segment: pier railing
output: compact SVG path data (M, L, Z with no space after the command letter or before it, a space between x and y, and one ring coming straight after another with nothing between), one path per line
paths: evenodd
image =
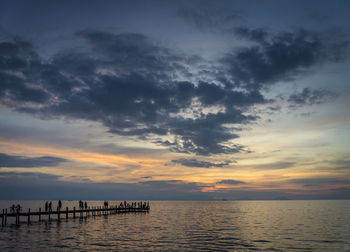
M27 212L19 212L21 211L13 212L9 212L4 208L0 214L1 221L3 226L7 225L8 219L9 217L15 218L15 222L18 226L21 221L21 217L27 217L24 221L28 223L35 220L31 217L37 216L36 220L40 222L45 215L46 219L50 221L54 219L60 222L63 218L67 220L70 218L80 218L92 216L99 216L115 214L132 213L146 213L150 211L150 206L149 205L145 206L135 207L113 206L109 207L95 206L88 207L83 209L74 207L70 210L67 206L65 209L58 209L55 211L50 210L46 211L42 211L40 207L38 211L32 212L30 207Z

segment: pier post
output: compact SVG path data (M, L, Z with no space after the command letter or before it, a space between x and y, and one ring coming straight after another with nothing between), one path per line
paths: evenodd
M17 211L16 216L16 224L19 225L20 220L19 211Z
M76 217L76 208L74 206L73 211L73 219L77 218Z
M31 223L30 222L30 207L28 210L28 217L27 224Z
M5 209L5 226L7 223L7 209Z
M68 207L66 207L66 220L68 220Z
M2 226L4 226L4 218L5 210L3 208L2 213Z
M51 219L50 214L51 210L49 208L48 213L48 219L50 222Z
M41 222L41 208L39 208L39 222Z
M60 221L60 208L57 208L57 216L59 223Z

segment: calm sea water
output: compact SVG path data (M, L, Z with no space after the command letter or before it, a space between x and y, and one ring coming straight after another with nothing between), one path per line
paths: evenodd
M33 216L31 225L25 224L25 216L20 226L15 226L12 221L5 227L0 227L0 251L20 251L24 250L37 251L110 251L122 250L133 251L234 251L239 250L248 251L252 250L263 251L350 251L350 200L331 201L157 201L151 202L151 211L147 213L135 213L72 219L66 221L63 217L61 222L44 220L39 224ZM0 201L0 209L5 208L14 203L20 203L26 208L30 207L32 211L44 205L44 201ZM77 206L79 202L73 201L63 201L63 208ZM89 201L89 205L102 205L103 202Z

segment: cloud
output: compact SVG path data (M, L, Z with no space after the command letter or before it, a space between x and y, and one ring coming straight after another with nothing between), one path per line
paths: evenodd
M35 181L50 182L57 181L58 177L59 178L61 177L56 175L43 173L35 172L0 172L0 178L3 179L17 180L28 179L28 181L34 180ZM24 180L22 183L26 183Z
M231 185L246 184L245 182L238 180L222 180L215 183L218 184L222 184Z
M61 118L89 120L102 123L112 133L124 136L134 136L144 140L149 140L169 147L171 151L203 155L241 152L245 147L231 142L238 137L232 125L246 124L257 119L259 117L243 113L251 106L267 102L258 91L237 91L217 84L201 81L197 83L177 80L177 73L185 73L189 67L186 56L179 55L168 49L160 46L144 35L131 33L114 34L105 32L86 30L76 33L77 38L82 39L84 45L80 51L67 51L56 53L48 63L39 59L32 46L14 41L5 43L17 49L6 57L16 59L18 51L28 50L34 59L25 64L2 66L0 74L9 75L8 84L3 86L3 94L0 98L1 103L20 112L29 113L44 119ZM46 99L38 99L34 92L38 91ZM23 61L28 57L20 54ZM37 83L34 87L31 83Z
M197 183L176 180L162 180L146 181L135 183L93 183L83 179L79 179L79 182L72 182L64 181L62 177L50 174L38 173L30 172L26 173L22 172L18 173L14 172L0 172L0 199L17 199L48 199L52 200L57 199L96 199L100 200L104 199L119 200L138 200L142 199L151 200L153 199L158 200L181 200L199 199L206 200L211 199L211 196L200 191L204 186Z
M350 179L337 178L333 177L321 177L319 178L310 178L294 179L288 180L289 183L300 184L301 184L306 187L319 187L331 185L346 185L350 186Z
M196 159L190 159L180 158L182 159L172 160L173 163L177 163L183 165L183 166L192 167L207 168L214 167L218 167L220 168L226 166L231 163L229 161L222 163L215 163L204 161L200 161Z
M262 164L252 165L248 165L242 166L246 168L259 169L263 170L272 169L285 169L293 167L295 164L295 162L286 162L283 161L279 162L270 163Z
M318 89L312 90L308 88L304 88L301 92L290 95L288 99L288 102L292 103L292 105L300 105L298 106L307 105L312 105L319 104L332 100L336 97L336 94L330 91L323 89Z
M202 188L207 186L194 182L188 182L180 180L154 180L150 181L142 181L138 183L141 185L146 189L155 190L175 191L192 192L197 191L195 192L200 192Z
M235 50L225 56L222 61L231 77L232 85L246 88L250 90L259 90L263 87L281 81L286 81L293 80L312 67L323 62L335 62L343 59L345 49L348 48L349 42L339 36L334 36L332 41L325 39L323 34L300 29L293 32L282 32L275 34L269 33L261 29L253 29L245 27L235 27L232 31L236 36L255 42L253 45Z
M250 199L252 200L273 199L284 197L292 199L339 199L337 198L349 199L349 187L339 184L340 187L329 190L329 194L325 195L323 189L307 191L283 190L268 190L258 191L253 189L249 190L231 189L224 189L211 192L203 192L202 189L210 185L179 180L165 180L143 181L135 183L94 183L87 181L72 182L64 181L62 177L50 174L31 172L0 172L0 199L13 200L27 199L54 200L58 199L75 200L104 200L108 199L113 200L202 200L225 199ZM235 180L222 180L227 184L241 184Z
M8 104L17 103L42 103L48 100L48 94L37 85L32 84L31 88L25 84L21 75L15 73L21 72L28 68L29 65L40 64L39 59L31 43L18 39L10 42L6 41L0 42L0 83L1 81L0 90L0 100L4 103Z
M7 167L7 168L11 167L26 168L43 167L56 166L63 162L67 162L69 160L65 159L56 157L48 156L39 157L31 158L21 156L9 155L2 153L0 153L0 167Z
M257 105L272 102L265 99L260 90L265 85L289 78L298 72L325 60L334 61L340 58L316 34L302 30L274 35L269 33L240 29L239 35L257 41L255 45L227 54L221 62L224 66L223 74L213 74L214 82L203 81L199 75L195 80L186 81L186 76L191 75L190 69L198 67L190 60L191 56L183 55L160 45L145 35L134 33L124 33L116 34L93 30L85 30L75 33L76 39L82 44L79 50L67 50L56 53L48 60L41 59L35 51L35 47L28 42L17 40L0 42L0 51L4 52L0 61L0 104L23 113L28 113L45 120L60 118L86 120L98 122L107 127L109 132L117 135L134 137L168 147L172 151L182 153L193 153L198 155L229 154L246 151L246 147L235 143L241 127L257 120L260 115L249 113L249 109ZM317 102L327 95L313 92L306 102ZM338 52L346 46L345 42L338 46Z

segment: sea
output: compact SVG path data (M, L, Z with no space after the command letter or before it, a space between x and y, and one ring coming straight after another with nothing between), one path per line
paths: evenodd
M43 218L41 222L37 222L37 217L32 217L30 225L26 221L26 217L22 217L20 225L15 225L14 218L9 218L7 226L0 226L0 251L350 251L350 200L277 200L273 201L150 201L150 213L137 213L117 214L105 216L93 216L66 220L63 214L59 223L53 215L51 219ZM29 207L33 212L40 207L44 209L45 201L0 201L0 211L14 204L21 204L25 212ZM78 201L63 201L63 209L74 206L78 207ZM87 201L88 206L103 206L103 201ZM109 201L109 205L119 204L121 201ZM53 209L57 205L57 201L53 201Z

